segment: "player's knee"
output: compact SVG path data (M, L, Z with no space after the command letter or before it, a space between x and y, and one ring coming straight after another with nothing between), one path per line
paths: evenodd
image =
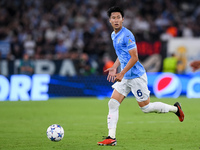
M120 104L117 100L114 99L110 99L108 103L109 110L110 109L117 109L118 108Z

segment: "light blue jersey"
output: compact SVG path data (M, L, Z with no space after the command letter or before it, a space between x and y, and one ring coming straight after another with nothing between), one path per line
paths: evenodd
M112 32L111 37L113 41L113 45L115 49L116 53L121 64L121 70L123 70L123 69L126 65L130 59L131 57L129 53L129 50L131 50L135 48L137 48L136 43L134 36L131 31L124 27L122 27L122 28L116 35L114 31ZM124 75L124 79L131 79L136 78L142 76L145 72L145 70L141 63L138 60L135 65Z

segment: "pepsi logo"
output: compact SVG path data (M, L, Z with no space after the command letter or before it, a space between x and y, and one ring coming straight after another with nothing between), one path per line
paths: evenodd
M187 89L187 93L186 94L188 98L200 98L200 77L195 77L191 79L188 83Z
M175 74L169 73L164 73L160 75L155 79L155 80L153 89L156 97L158 98L162 98L167 97L176 98L180 96L182 90L182 86L180 80Z

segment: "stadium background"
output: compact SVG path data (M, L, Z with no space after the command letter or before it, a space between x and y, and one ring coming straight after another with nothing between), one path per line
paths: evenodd
M151 94L154 94L153 86L155 82L154 81L163 71L167 72L164 67L163 63L166 58L170 58L173 53L176 57L178 62L174 72L180 80L182 87L181 95L187 95L190 90L196 98L200 96L199 80L199 72L193 73L189 67L189 63L194 60L200 59L200 50L199 46L200 34L200 6L198 1L193 0L189 2L182 0L178 1L164 0L145 0L137 1L128 0L124 1L90 0L51 0L47 1L43 0L14 0L2 0L0 3L0 69L1 76L0 89L0 97L1 101L10 99L13 87L14 78L19 74L25 74L30 77L30 87L15 93L15 100L22 99L23 95L31 95L32 89L32 74L38 75L45 74L50 75L50 79L47 84L49 89L38 92L47 92L48 98L55 97L88 96L96 96L100 98L109 97L112 91L111 84L106 81L106 74L102 73L105 68L111 66L116 57L110 37L112 30L107 17L106 12L109 7L115 5L121 6L125 12L125 18L124 25L134 33L137 42L139 58L147 71ZM23 72L22 70L25 54L29 56L27 65L34 70ZM21 79L18 83L17 89L23 89L23 86L27 84ZM195 77L195 83L188 89L188 82ZM178 88L167 95L170 97ZM6 83L7 89L4 91ZM31 100L31 96L26 99ZM38 97L43 95L40 93Z

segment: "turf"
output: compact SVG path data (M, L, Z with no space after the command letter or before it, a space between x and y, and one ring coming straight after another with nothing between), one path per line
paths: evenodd
M112 147L108 146L97 146L97 142L102 140L102 136L107 136L107 114L108 110L107 103L109 99L99 100L96 98L75 98L53 99L46 101L32 101L24 102L20 101L14 102L0 102L0 150L70 150L120 150L194 150L200 149L200 117L199 113L200 99L188 99L184 97L181 97L177 99L158 99L152 96L151 101L161 101L169 104L173 104L177 101L181 102L185 115L185 119L183 123L179 122L177 116L172 113L162 114L144 114L139 108L135 99L130 97L124 100L124 101L120 107L120 113L117 131L117 146ZM46 136L46 131L48 126L55 123L61 125L65 131L65 137L59 142L51 142Z

